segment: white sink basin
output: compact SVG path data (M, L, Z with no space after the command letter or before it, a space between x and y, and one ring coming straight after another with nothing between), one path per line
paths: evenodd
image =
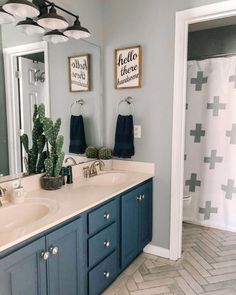
M107 172L109 173L104 173L96 176L92 178L90 178L89 182L94 185L101 186L110 186L117 185L125 183L128 179L128 175L124 173L120 172Z
M47 199L43 200L33 199L29 199L24 203L15 205L11 205L4 207L0 208L0 222L1 226L0 229L0 233L2 233L21 228L26 227L31 225L54 212L57 208L57 203L53 202Z

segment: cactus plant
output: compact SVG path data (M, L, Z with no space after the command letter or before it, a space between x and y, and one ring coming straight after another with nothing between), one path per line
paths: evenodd
M21 142L24 148L26 155L24 159L25 167L29 175L33 174L38 173L44 172L44 161L46 157L44 150L46 142L46 138L43 134L43 126L42 121L44 120L45 116L45 108L44 104L40 104L39 106L35 105L34 106L33 120L32 141L32 146L30 149L29 144L29 138L27 134L23 134L21 137Z
M47 143L47 157L44 162L46 174L47 177L58 177L60 174L62 167L65 155L65 154L62 150L63 145L64 141L64 137L62 135L58 135L60 130L61 124L61 119L57 119L54 125L53 122L50 118L44 118L42 119L43 129Z
M101 147L103 148L99 149L99 155L98 153L99 159L105 160L108 160L112 158L112 150L110 148L106 147Z
M89 158L98 158L98 151L95 147L91 146L88 146L85 151L86 157Z

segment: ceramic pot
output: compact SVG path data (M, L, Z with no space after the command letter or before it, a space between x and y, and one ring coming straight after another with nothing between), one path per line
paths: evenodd
M61 176L55 177L48 177L45 175L41 177L40 181L41 183L41 187L46 190L56 190L61 188L63 184L63 176L59 175Z

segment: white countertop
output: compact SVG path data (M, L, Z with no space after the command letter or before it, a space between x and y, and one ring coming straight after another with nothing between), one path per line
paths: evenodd
M28 193L26 199L25 203L35 203L39 202L44 203L49 203L51 208L49 214L35 222L26 226L16 228L10 231L4 231L0 229L0 252L1 252L17 244L57 225L108 200L133 187L153 177L153 174L130 171L118 171L127 174L127 179L124 183L110 186L103 186L91 184L89 179L85 179L82 177L75 178L73 184L63 186L60 190L52 191L47 191L40 189L35 190ZM21 207L20 205L9 205L12 206L19 206L19 211ZM0 207L0 213L5 209Z

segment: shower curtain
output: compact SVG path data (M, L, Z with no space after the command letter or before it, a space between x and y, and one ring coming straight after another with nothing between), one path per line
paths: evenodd
M220 58L212 58L200 61L188 61L188 68L186 118L185 166L184 184L185 190L185 194L193 196L191 204L186 210L185 220L187 220L198 224L236 231L236 56L229 56Z

